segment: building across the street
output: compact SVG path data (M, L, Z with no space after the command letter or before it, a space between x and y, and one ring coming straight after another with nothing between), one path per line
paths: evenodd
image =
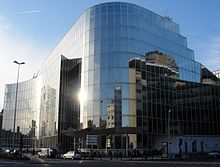
M0 112L0 139L2 135L2 119L3 119L3 108L2 111ZM1 143L0 144L1 145ZM1 141L0 141L1 142Z
M186 38L180 34L179 25L167 16L161 16L140 6L123 2L110 2L92 6L85 11L57 46L45 60L37 77L18 84L18 90L15 141L15 147L18 148L22 136L23 148L55 148L61 151L77 148L108 149L115 149L166 150L166 155L196 152L206 152L220 149L220 79L201 64L195 61L193 50L188 48ZM2 147L12 147L16 84L6 84L1 143Z
M217 76L215 77L220 78L220 69L212 72Z

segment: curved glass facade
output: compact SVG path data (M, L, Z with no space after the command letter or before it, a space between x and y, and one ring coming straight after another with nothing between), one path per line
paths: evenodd
M194 60L194 51L188 48L186 38L180 34L178 24L174 22L168 17L163 17L144 8L133 4L121 2L111 2L96 5L86 10L79 19L43 63L39 74L41 78L39 110L39 134L38 147L54 147L64 149L73 147L73 139L64 136L62 132L70 127L77 131L88 129L108 130L115 129L120 135L112 136L102 131L102 135L93 134L85 136L77 134L78 146L83 147L90 145L101 148L125 148L128 142L132 142L135 148L153 148L156 136L168 136L168 124L170 127L169 134L176 135L219 135L219 105L218 101L219 95L219 80L202 65ZM9 102L6 100L4 115L13 110L13 104L8 106ZM2 127L6 129L12 125L10 121L6 121L5 116L2 121L8 124ZM136 133L131 128L142 127ZM168 110L174 111L168 117ZM6 99L10 97L6 89ZM173 121L172 126L167 120ZM129 133L129 140L125 135ZM205 99L210 99L204 104ZM205 132L201 130L205 128Z
M17 105L16 115L15 134L15 148L20 148L20 143L21 137L23 140L23 145L26 149L30 147L32 148L36 147L37 142L39 138L38 139L39 133L39 129L37 128L39 123L40 103L40 78L32 79L18 84L18 88ZM16 84L7 84L6 87L5 93L4 108L2 129L2 133L1 144L5 147L12 147L13 126L14 120L15 104Z
M86 25L89 26L86 37L84 60L84 79L83 86L87 95L87 98L84 105L83 122L83 127L86 127L89 120L98 128L100 124L99 121L100 115L104 121L107 117L107 109L109 104L111 104L115 97L114 93L116 87L120 85L122 102L121 104L122 126L129 127L129 118L133 115L129 115L130 104L136 99L129 98L129 87L134 87L134 83L130 82L128 77L129 65L129 60L133 58L144 58L146 53L150 51L158 50L166 54L172 55L175 59L176 64L179 68L179 78L183 80L198 82L200 82L200 64L194 61L194 55L193 51L187 48L186 38L179 34L179 26L166 17L162 17L148 10L133 4L125 3L106 3L89 8L86 12Z

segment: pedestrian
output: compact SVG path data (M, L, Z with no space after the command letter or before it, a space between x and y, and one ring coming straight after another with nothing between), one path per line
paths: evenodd
M112 160L112 151L110 150L109 152L110 160Z

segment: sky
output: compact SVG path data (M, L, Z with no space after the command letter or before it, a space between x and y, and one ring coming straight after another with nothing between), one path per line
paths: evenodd
M19 63L25 61L25 65L22 65L20 69L20 76L19 81L24 81L32 78L35 72L39 69L40 65L44 60L56 46L62 38L68 31L77 19L78 19L85 9L97 4L111 1L99 0L27 0L21 0L17 1L13 0L0 0L0 110L3 108L5 84L16 82L17 72L18 66L12 62L16 59ZM195 56L195 60L203 64L212 71L220 68L220 0L186 0L182 1L174 0L121 0L124 2L130 2L141 6L161 15L165 15L171 17L173 21L179 24L181 35L187 37L188 47L194 50Z

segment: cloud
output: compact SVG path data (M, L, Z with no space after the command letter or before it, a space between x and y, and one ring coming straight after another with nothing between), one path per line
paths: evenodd
M42 11L40 10L26 10L28 11L23 11L16 13L19 14L31 14L38 13L42 13Z
M32 40L28 34L22 34L17 27L16 27L9 22L6 17L2 16L0 16L0 77L0 110L3 106L3 104L5 84L11 83L15 83L16 82L17 72L17 65L12 62L15 60L20 61L24 61L26 65L22 65L20 71L20 77L19 81L23 81L26 80L31 79L34 73L34 72L38 70L40 65L49 52L46 48L43 47L43 45L36 44L33 39Z

